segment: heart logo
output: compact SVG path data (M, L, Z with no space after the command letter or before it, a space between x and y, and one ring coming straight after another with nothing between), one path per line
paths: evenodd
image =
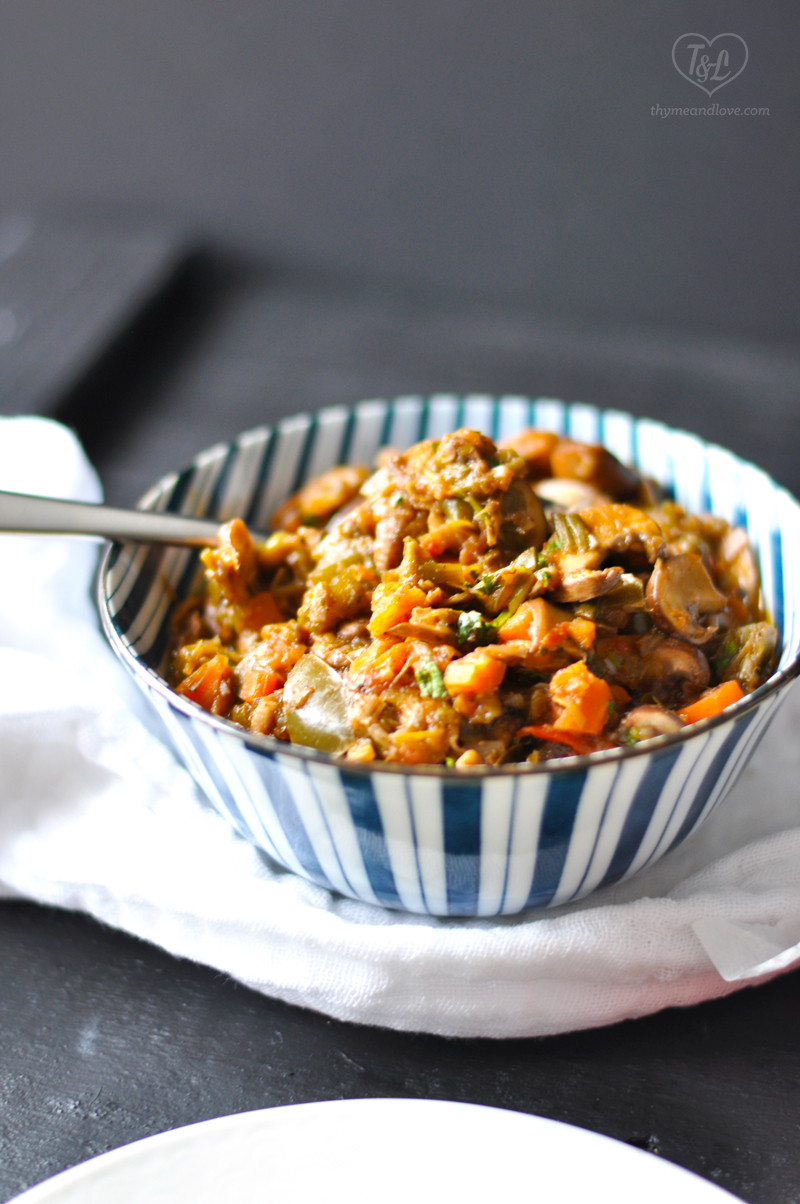
M742 73L748 61L749 51L744 39L733 33L720 34L711 39L699 34L687 33L676 39L672 49L672 60L679 73L691 83L700 88L710 97L714 92L730 83Z

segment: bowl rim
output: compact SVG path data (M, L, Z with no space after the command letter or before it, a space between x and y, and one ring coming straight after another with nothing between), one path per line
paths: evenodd
M349 761L315 749L246 730L227 719L204 710L200 705L177 694L161 676L143 662L122 639L112 620L105 591L105 582L112 554L124 545L114 542L106 545L97 573L96 589L102 629L113 651L147 687L162 696L169 706L225 735L234 737L261 754L295 757L299 760L332 766L352 774L372 776L375 772L440 778L464 784L491 778L587 772L592 767L659 753L735 721L760 707L761 703L786 687L800 674L800 648L789 664L776 672L760 687L717 715L687 726L677 732L642 741L634 745L563 757L540 763L521 762L497 766L474 766L465 771L454 766L423 764L413 765L382 761L364 762ZM667 430L679 434L689 434L706 448L719 448L764 475L775 490L784 494L799 508L800 502L764 470L721 446L684 430L661 423ZM197 453L190 466L207 459L212 452L224 455L246 434L266 429L264 423ZM140 508L176 477L172 471L150 486L136 504ZM313 418L314 411L289 415L290 419ZM335 408L355 410L360 402ZM597 406L599 412L607 412L611 407ZM278 419L272 426L277 427L287 419ZM637 416L626 414L635 422Z

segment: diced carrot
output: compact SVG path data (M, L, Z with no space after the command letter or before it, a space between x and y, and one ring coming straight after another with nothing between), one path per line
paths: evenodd
M631 695L622 686L612 683L610 686L612 700L618 708L626 706L631 700Z
M557 627L570 621L571 613L555 606L540 597L523 603L513 615L499 628L498 639L502 642L508 642L512 640L526 640L538 646L549 632Z
M286 675L277 672L272 665L254 662L241 674L241 683L239 689L242 698L247 702L251 702L267 696L279 689L285 684Z
M594 643L596 632L596 624L591 620L579 617L570 620L569 627L570 635L581 648L587 651L591 649Z
M396 624L408 619L415 607L425 605L427 595L420 589L413 586L405 586L394 583L384 582L375 589L372 600L372 615L369 625L369 631L374 636L381 636Z
M678 711L679 717L687 724L695 723L718 714L727 707L740 700L744 694L738 682L734 680L723 683L702 695L696 702Z
M550 694L553 701L563 708L553 726L557 729L597 735L603 730L609 715L609 702L613 701L609 684L592 673L583 662L579 661L556 672L550 682Z
M231 686L231 668L225 655L219 654L199 667L177 687L177 692L197 703L211 713L226 716L230 710L233 702L233 694Z
M396 643L385 640L376 640L356 656L350 665L349 676L358 686L370 691L380 690L391 684L403 671L407 664L412 651L412 645L408 642Z
M240 622L242 630L252 630L259 631L264 625L282 622L283 618L271 593L265 591L255 595L241 607L241 615Z
M484 648L479 648L452 662L445 669L444 684L450 695L462 694L479 695L488 694L497 689L503 679L506 669L505 664L495 659Z
M554 725L532 725L519 729L516 734L518 738L525 736L534 736L539 739L562 744L570 748L577 755L587 755L593 752L613 747L610 741L606 740L599 736L580 732L560 729Z

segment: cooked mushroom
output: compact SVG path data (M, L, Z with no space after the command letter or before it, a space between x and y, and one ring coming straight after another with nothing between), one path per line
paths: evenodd
M644 636L626 635L596 639L592 655L597 659L603 677L641 695L651 694L663 706L678 706L694 700L708 685L710 677L709 664L704 654L698 649L680 640L667 638L657 631Z
M655 705L644 705L634 708L624 715L617 730L618 737L625 743L632 743L665 735L673 734L686 726L677 714L663 707Z
M537 482L534 487L537 495L546 502L565 512L578 511L585 508L607 504L613 501L610 497L584 482L566 478L548 478Z
M551 596L555 601L570 603L587 601L607 594L618 586L623 576L623 569L617 566L613 566L606 569L579 571L562 575L560 586L551 592Z
M740 527L731 527L725 533L720 542L719 549L719 569L731 575L736 588L741 590L748 608L753 616L757 613L760 589L759 573L754 554L749 544L746 531Z
M708 685L710 678L709 664L704 654L697 648L676 639L667 639L655 634L640 638L640 648L643 658L643 666L639 685L642 692L652 694L655 699L664 705L682 705L694 700Z
M658 559L647 586L647 603L654 622L662 630L698 646L708 644L718 633L718 629L705 624L702 620L723 610L728 600L716 588L700 557L694 553L685 553L666 560Z

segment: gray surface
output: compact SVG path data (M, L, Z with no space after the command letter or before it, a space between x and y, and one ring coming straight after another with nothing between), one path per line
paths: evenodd
M250 427L299 411L372 397L440 391L506 393L559 397L621 408L693 430L755 461L800 494L800 462L797 455L797 409L800 396L800 354L789 346L698 335L680 335L646 327L607 322L591 325L544 318L522 307L447 294L360 286L317 274L284 273L233 283L209 296L204 282L179 329L154 358L151 339L146 354L134 345L124 366L114 367L110 379L82 396L80 414L71 406L62 413L78 426L101 470L111 504L130 504L163 473L186 464L200 450ZM175 334L180 332L182 356L175 356ZM101 423L112 393L116 405Z
M797 1144L797 1094L800 1081L800 976L795 974L724 1000L595 1031L546 1039L497 1042L449 1040L355 1027L260 997L201 967L186 963L78 917L21 904L0 904L0 1017L1 1057L0 1200L69 1165L154 1132L230 1112L323 1099L388 1096L460 1100L532 1112L602 1132L679 1163L756 1204L792 1204L800 1198L800 1155Z
M85 375L109 346L173 280L188 256L185 238L168 229L121 229L117 226L61 224L22 213L0 216L0 413L49 413Z
M0 8L0 76L3 82L0 203L157 212L240 248L412 281L515 296L542 309L760 335L795 336L800 286L798 112L800 84L796 63L800 9L788 0L757 5L750 0L620 0L615 5L559 0L347 0L336 4L304 0L11 0ZM711 98L720 105L770 107L769 118L653 118L653 105L690 107L710 103L705 94L678 75L670 60L674 39L690 30L712 35L736 31L751 47L747 70Z

